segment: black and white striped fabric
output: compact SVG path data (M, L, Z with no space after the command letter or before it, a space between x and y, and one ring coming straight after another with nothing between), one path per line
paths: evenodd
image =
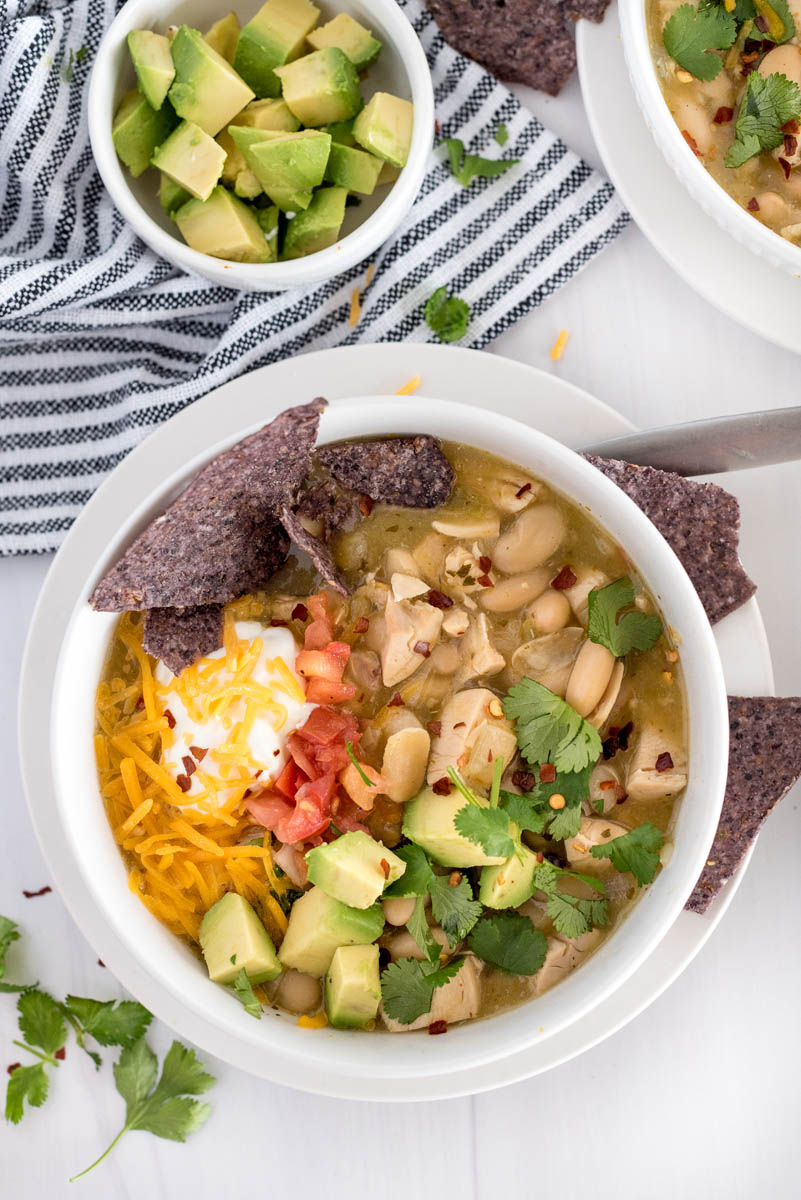
M504 154L523 160L499 179L476 181L466 190L453 178L440 149L433 153L420 195L402 228L375 256L373 281L362 297L362 316L354 328L347 324L351 292L365 277L366 263L323 285L286 294L242 294L175 271L136 237L106 195L89 149L85 110L88 77L97 45L119 6L114 0L7 0L0 20L0 554L52 551L102 478L149 430L204 393L245 371L306 350L377 341L425 341L433 337L422 316L425 300L442 283L469 301L472 317L464 344L481 347L559 288L623 229L628 219L611 186L530 115L489 73L450 49L419 0L400 0L425 48L434 78L437 115L442 136L459 136L472 152L498 154L492 135L501 121L510 131Z

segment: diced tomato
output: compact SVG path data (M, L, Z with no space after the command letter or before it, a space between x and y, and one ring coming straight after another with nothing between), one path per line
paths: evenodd
M295 661L295 667L298 674L307 679L321 678L330 681L336 682L341 680L345 665L338 656L331 653L329 647L323 650L303 650L299 652Z
M291 757L276 781L274 785L275 790L288 799L292 800L299 786L308 778Z
M339 641L331 641L326 648L326 652L342 662L343 670L349 659L351 651L351 647L347 643Z
M303 726L298 729L298 735L306 741L319 745L327 745L336 740L346 738L352 742L357 742L360 736L356 719L350 713L338 712L326 707L318 707L311 714Z
M325 775L302 786L297 790L295 808L286 820L282 820L275 832L282 841L295 844L321 833L328 826L331 816L331 804L336 788L336 778L332 775Z
M306 692L307 701L318 704L331 704L340 703L354 698L356 691L355 685L325 680L321 678L314 678L309 681Z
M328 596L324 591L309 597L306 602L307 608L313 620L324 620L332 623L328 609Z
M331 642L333 630L327 621L318 620L312 622L306 629L304 637L304 648L309 651L322 650Z
M340 802L332 819L337 828L344 832L354 832L361 831L369 834L369 830L359 818L363 816L360 809L351 801L349 797L344 797Z
M291 815L294 807L282 797L270 791L263 791L248 798L245 802L245 807L256 822L272 832L276 831L277 827Z
M294 761L303 773L311 780L316 780L321 773L316 767L311 752L310 744L305 742L295 733L290 736L287 742L287 748Z
M330 745L316 747L314 751L315 763L324 774L331 772L338 775L350 761L349 756L343 742L335 742Z

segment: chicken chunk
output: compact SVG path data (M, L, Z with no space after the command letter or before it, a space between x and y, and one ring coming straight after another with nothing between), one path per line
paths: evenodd
M427 650L438 640L442 622L442 611L425 602L412 603L409 599L397 600L390 596L387 600L384 616L384 627L380 655L384 686L392 687L410 676L423 663L425 655L421 650L415 650L415 646L425 646Z
M450 1025L476 1017L480 1009L481 997L481 985L480 976L483 964L472 955L467 955L459 971L445 984L434 990L430 1011L422 1015L410 1024L403 1024L387 1016L382 1003L380 1010L386 1028L392 1032L403 1032L426 1028L435 1021L445 1020Z
M506 665L505 659L496 648L491 638L487 616L482 613L471 616L468 630L461 643L462 659L456 678L457 686L481 677L490 677L502 671Z
M559 937L548 937L546 955L542 966L532 978L532 987L535 995L540 995L561 981L582 962L585 957L600 944L604 936L603 931L594 929L574 939L567 939Z
M648 724L640 729L628 766L626 778L626 791L632 799L640 801L656 801L675 795L687 785L687 761L685 752L673 739L667 737L655 724Z
M592 590L604 587L609 581L608 577L602 570L591 568L577 568L577 581L573 586L563 590L563 594L568 600L575 615L585 629L588 619L588 600L589 594Z
M486 688L474 688L459 692L448 701L439 718L441 731L433 740L426 779L432 784L446 775L448 766L457 768L469 783L485 787L491 784L495 759L501 756L508 765L516 751L517 741L511 723L502 715L493 715L500 707L497 697Z
M577 627L568 627L521 644L512 654L512 668L516 678L529 677L564 698L572 670L580 648L585 639L584 631Z

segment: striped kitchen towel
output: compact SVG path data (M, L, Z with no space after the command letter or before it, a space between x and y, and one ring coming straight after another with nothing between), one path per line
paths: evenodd
M466 190L452 176L441 147L434 149L419 197L400 231L374 255L374 270L356 327L348 325L351 294L365 279L367 262L323 285L276 294L239 293L175 271L139 240L113 206L94 167L86 125L87 82L95 50L117 7L115 0L6 0L0 34L0 554L52 551L104 475L151 429L209 390L242 373L301 351L365 342L433 339L423 317L424 302L439 284L467 299L472 316L463 344L481 348L572 277L624 228L628 218L611 186L522 108L510 92L481 67L450 49L419 0L400 0L424 45L432 72L441 136L459 136L472 152L498 155L493 135L502 121L510 134L503 153L522 161L498 179L476 180Z

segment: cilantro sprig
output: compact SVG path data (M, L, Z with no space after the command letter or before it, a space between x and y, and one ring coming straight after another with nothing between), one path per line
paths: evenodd
M547 900L546 910L557 932L568 938L576 938L596 927L608 923L608 900L604 899L605 885L593 876L566 870L546 861L536 867L533 874L534 888L544 892ZM561 884L571 878L587 885L597 893L596 898L586 899L577 897L561 889Z
M623 657L633 649L644 651L652 648L660 637L663 627L660 618L654 614L648 614L632 607L635 596L633 584L628 577L623 577L599 589L593 589L588 595L588 635L590 640L607 648L616 657Z
M557 772L554 781L538 781L532 790L521 795L505 791L501 792L500 805L521 832L527 830L537 834L546 833L556 841L577 835L580 827L583 801L589 796L589 780L594 766L590 764L580 772ZM566 804L560 809L553 809L549 802L553 795L563 796Z
M551 762L558 771L568 773L582 771L589 765L594 765L601 753L601 739L598 731L565 701L541 684L525 676L521 681L512 687L503 702L505 715L516 722L518 744L523 755L532 766Z
M530 976L543 965L547 948L547 942L544 934L533 926L528 918L518 912L504 911L483 918L474 929L468 941L471 950L485 962L511 974Z
M101 1046L118 1046L127 1047L142 1036L152 1021L152 1014L136 1001L100 1001L68 994L62 1007L63 1012L73 1029L78 1046L85 1051L99 1069L102 1061L99 1055L86 1045L85 1037L90 1036Z
M452 948L466 937L481 915L482 905L473 898L471 885L463 874L455 886L451 884L449 875L444 876L436 875L423 849L411 843L393 851L407 863L404 875L384 891L384 897L400 896L417 897L419 902L406 926L421 949L434 962L438 961L441 949L436 942L436 958L427 939L432 936L421 927L424 920L423 903L425 896L430 895L434 918L443 929Z
M465 960L460 957L439 968L432 962L420 962L416 959L402 958L388 965L381 974L382 1000L386 1014L392 1019L407 1025L413 1023L417 1018L430 1011L435 989L442 986L458 973Z
M435 290L426 303L424 313L425 321L441 341L449 343L460 339L466 334L470 313L468 304L460 297L449 295L445 287L441 286Z
M248 1014L256 1019L261 1019L263 1012L262 1005L256 996L251 982L246 970L242 968L233 981L232 988Z
M688 3L680 6L667 21L663 30L663 43L669 55L685 70L702 81L710 81L716 78L723 66L722 60L713 51L729 49L734 42L737 34L737 27L734 17L723 8L712 5L704 4L697 8Z
M735 139L725 159L725 166L732 168L738 167L763 150L771 150L782 144L784 136L782 126L789 121L801 119L801 90L797 84L782 74L771 74L765 79L755 70L748 75L746 87L735 126Z
M5 981L6 961L8 951L11 945L20 939L19 927L15 922L4 916L0 915L0 993L18 993L26 991L37 985L34 984L14 984Z
M516 846L508 815L499 806L500 781L503 770L503 758L495 761L489 808L482 806L477 798L463 782L453 767L448 767L448 776L467 801L466 805L455 813L454 822L456 830L464 837L481 847L488 856L508 858L515 852Z
M590 852L593 857L610 860L615 869L620 872L631 872L639 886L650 884L655 877L660 861L659 853L664 843L664 838L660 830L648 821L628 832L601 845L592 847Z
M460 138L447 138L443 140L447 149L450 168L453 175L464 188L469 187L475 178L489 179L499 176L518 163L520 159L490 159L474 154L466 154L464 144ZM506 139L500 141L499 135L503 127L499 126L496 139L501 146Z

